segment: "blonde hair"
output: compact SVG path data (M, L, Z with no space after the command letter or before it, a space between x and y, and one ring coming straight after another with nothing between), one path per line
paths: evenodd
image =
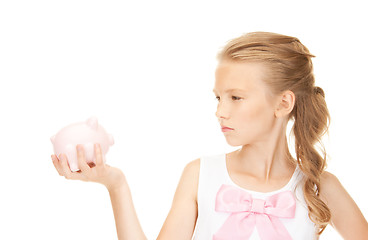
M303 189L305 199L308 206L309 214L309 218L316 224L319 236L323 231L331 219L331 214L329 208L320 198L320 177L326 167L326 151L320 138L328 131L330 121L330 117L325 100L325 96L324 92L321 88L314 85L315 83L311 58L314 57L304 45L297 38L269 32L251 32L229 41L225 46L218 54L218 60L249 61L257 61L265 64L269 70L268 76L264 80L268 85L273 94L280 94L286 90L291 90L295 95L295 104L293 109L289 116L288 120L294 120L292 131L295 137L295 144L296 160L299 167L305 175L305 179ZM322 157L315 147L317 142L321 146Z

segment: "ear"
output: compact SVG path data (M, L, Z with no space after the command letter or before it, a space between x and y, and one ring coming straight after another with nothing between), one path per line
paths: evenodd
M286 90L280 95L277 101L275 111L275 117L282 117L286 116L293 110L295 103L295 94L290 90Z
M87 125L94 130L97 130L98 128L98 122L97 117L93 116L89 118L86 122Z

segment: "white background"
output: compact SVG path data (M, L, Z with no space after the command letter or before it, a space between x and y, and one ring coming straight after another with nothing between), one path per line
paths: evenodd
M188 162L205 155L229 152L235 149L227 144L215 117L216 101L213 93L216 52L230 39L251 31L269 31L298 37L316 57L314 61L316 84L324 89L332 120L329 135L324 140L329 155L328 170L336 175L358 205L367 219L368 212L368 197L366 191L368 159L367 154L367 44L366 24L368 20L363 1L350 1L346 3L315 1L185 1L96 1L92 0L34 1L5 0L0 2L0 102L1 106L0 139L1 158L0 189L0 239L116 239L115 223L108 193L102 185L64 179L58 175L51 162L52 146L49 138L66 125L85 120L91 116L97 116L100 124L114 136L115 142L107 155L108 164L122 169L127 176L141 223L148 238L155 239L166 217L183 168ZM341 239L332 227L328 227L320 239Z

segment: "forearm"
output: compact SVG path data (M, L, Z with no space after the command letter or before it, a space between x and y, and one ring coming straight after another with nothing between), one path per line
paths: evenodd
M128 185L126 181L119 186L113 189L108 189L109 193L114 214L115 222L117 231L118 239L121 240L132 240L130 239L139 240L146 240L144 233L140 225L134 206L130 190Z

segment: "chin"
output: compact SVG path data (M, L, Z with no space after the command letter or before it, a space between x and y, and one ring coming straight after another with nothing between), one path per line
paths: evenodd
M230 146L235 147L242 146L245 144L237 142L236 141L232 141L228 139L226 139L227 142Z
M245 139L237 139L230 137L225 137L226 140L229 145L233 147L240 147L238 146L242 147L249 144L250 143L250 139L249 138Z

